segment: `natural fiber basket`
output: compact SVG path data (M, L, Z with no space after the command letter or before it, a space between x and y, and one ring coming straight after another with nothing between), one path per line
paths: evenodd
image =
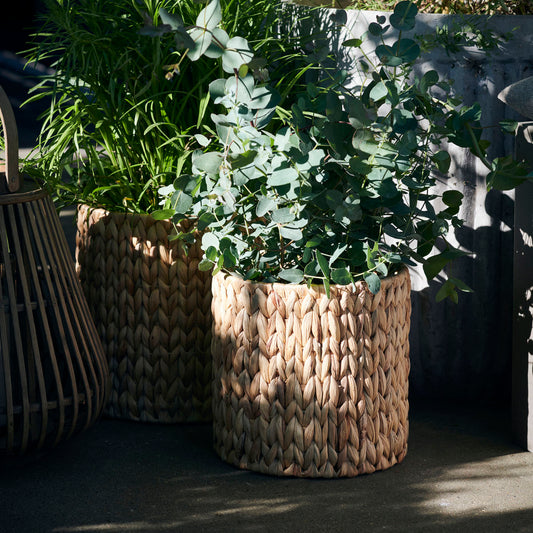
M24 187L19 191L18 152L18 138L12 110L4 91L0 87L0 111L6 139L6 165L0 165L0 182L7 180L10 193L0 194L0 453L9 455L56 444L89 426L96 421L102 412L108 388L108 372L105 356L74 268L74 263L54 205L46 192L40 189Z
M410 277L405 268L399 274L383 280L381 291L374 297L363 282L352 286L333 286L328 300L322 287L314 286L310 289L303 285L254 283L218 273L212 284L214 392L213 405L215 451L226 461L236 466L268 474L317 477L346 477L386 469L403 460L407 450L410 301Z
M178 240L168 241L173 227L169 221L157 221L148 215L116 213L82 206L78 209L77 270L108 358L112 381L111 396L107 412L112 417L144 421L169 423L211 420L211 356L210 351L211 329L211 274L196 269L201 257L199 243L194 244L187 252Z

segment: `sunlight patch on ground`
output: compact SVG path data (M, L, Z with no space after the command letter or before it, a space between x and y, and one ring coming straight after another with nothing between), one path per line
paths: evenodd
M517 453L487 460L450 467L435 477L428 479L416 486L428 495L420 507L429 513L438 514L455 515L505 512L533 509L533 478L531 474L531 467L533 463L533 454L527 453Z

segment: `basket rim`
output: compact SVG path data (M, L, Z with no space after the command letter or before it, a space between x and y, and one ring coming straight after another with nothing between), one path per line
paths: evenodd
M314 292L325 293L325 287L321 284L311 284L308 288L308 285L304 283L295 284L291 283L275 282L258 282L251 280L246 280L237 274L232 272L221 271L213 276L213 280L222 280L223 283L232 283L252 285L256 288L268 291L284 292L291 290L301 291L306 290ZM381 286L380 291L387 288L394 283L404 283L410 279L408 266L402 263L398 271L383 278L380 278L381 282ZM333 284L329 285L332 292L340 292L345 291L354 292L369 291L367 283L363 280L350 284L345 285Z

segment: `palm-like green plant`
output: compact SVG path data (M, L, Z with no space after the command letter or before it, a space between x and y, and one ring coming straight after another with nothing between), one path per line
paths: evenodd
M157 190L174 179L190 166L189 155L196 148L194 134L201 132L210 108L208 85L214 71L222 74L221 60L203 55L192 62L177 44L178 33L161 24L163 18L173 15L191 26L205 6L194 0L49 0L43 27L36 36L30 61L51 61L55 73L42 82L33 98L50 98L51 105L43 120L37 153L25 169L31 174L44 177L60 204L83 203L116 211L149 212L157 208ZM280 65L290 53L289 38L276 38L279 3L272 0L249 2L229 0L221 8L222 26L229 35L237 34L245 38L263 55L268 57L270 66ZM273 76L284 77L282 70Z

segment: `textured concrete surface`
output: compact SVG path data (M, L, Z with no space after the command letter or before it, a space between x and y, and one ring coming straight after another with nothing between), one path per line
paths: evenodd
M503 413L414 407L411 418L410 449L404 462L386 471L350 479L322 480L275 478L238 470L222 462L211 449L211 429L209 425L151 425L106 419L51 451L28 457L2 461L0 473L0 531L7 533L42 532L58 533L113 532L263 531L268 532L316 531L471 532L533 532L533 454L518 449L508 438L508 417Z
M413 399L409 452L404 462L387 471L351 479L317 480L274 478L238 470L222 462L212 451L210 425L151 425L105 419L87 431L51 450L20 458L0 458L0 533L171 532L205 531L222 532L252 531L283 532L346 531L439 532L533 532L533 454L522 451L512 443L509 434L510 417L505 402L503 411L466 410L462 407L448 410L419 404ZM11 85L15 106L19 98L21 83L11 57L0 54L0 85ZM22 149L34 144L36 109L17 110ZM63 213L64 224L69 240L73 245L72 211ZM501 391L494 390L494 398L501 397Z

